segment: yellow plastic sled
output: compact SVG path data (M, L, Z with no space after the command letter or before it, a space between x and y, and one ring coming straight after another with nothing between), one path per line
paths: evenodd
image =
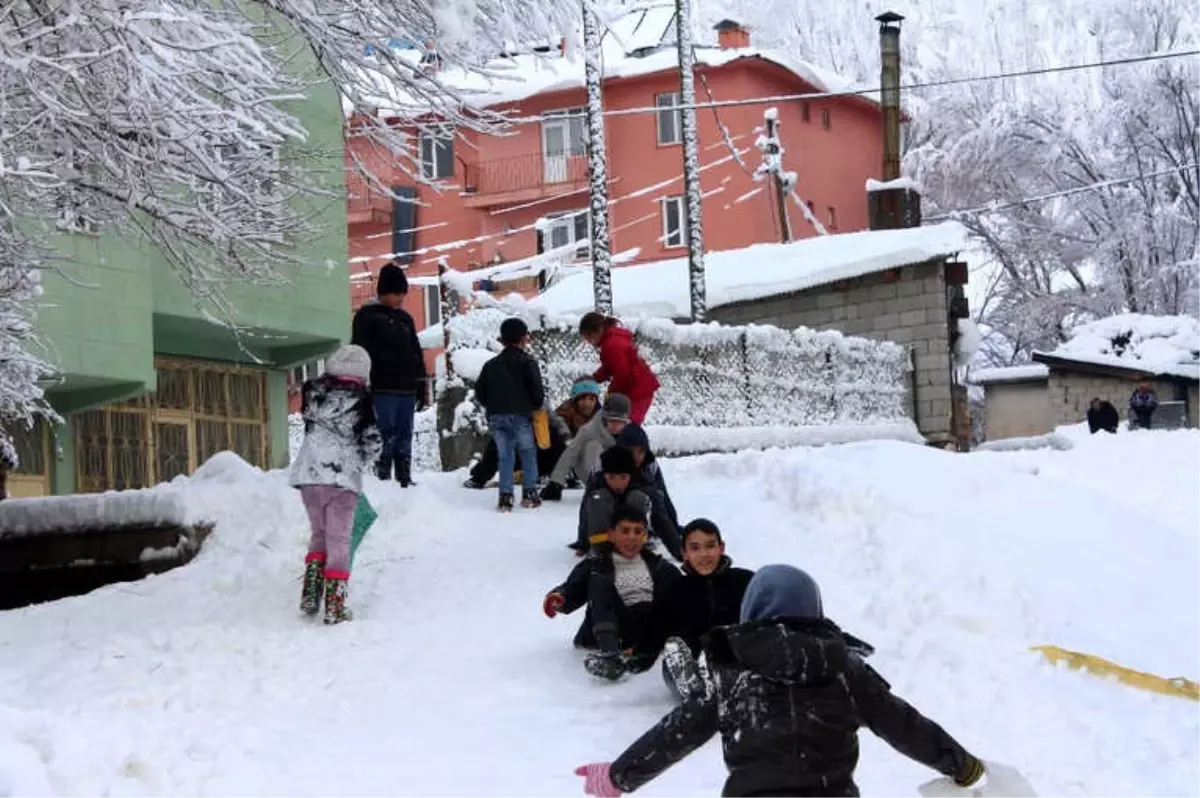
M1195 701L1200 701L1200 684L1182 677L1177 677L1168 679L1151 674L1130 669L1096 656L1070 651L1051 645L1031 647L1053 664L1064 663L1072 670L1084 670L1095 675L1104 676L1115 676L1120 682L1136 688L1165 695L1186 698Z
M534 412L532 425L536 444L539 449L548 449L551 444L549 412L545 408L541 408Z

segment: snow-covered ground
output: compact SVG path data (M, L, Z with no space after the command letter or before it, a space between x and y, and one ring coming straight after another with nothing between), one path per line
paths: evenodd
M494 494L460 489L461 475L424 474L414 490L367 482L382 519L364 543L351 587L358 620L330 629L297 618L298 581L307 532L300 502L279 473L264 474L222 455L193 478L162 489L182 491L194 513L216 517L218 528L194 563L163 575L34 608L0 613L0 794L578 795L575 764L612 757L671 705L656 670L614 686L587 677L569 641L581 616L545 620L539 602L575 562L564 546L573 533L574 501L502 517L493 512ZM1197 677L1200 432L1081 437L1073 449L953 455L895 441L715 455L665 462L666 474L682 514L711 516L724 528L733 559L750 567L783 560L807 568L822 584L829 615L879 648L873 662L900 694L941 722L976 754L1020 767L1042 795L1197 795L1200 712L1194 702L1155 695L1047 665L1027 647L1048 642L1168 676ZM865 795L911 795L931 774L864 733L859 782ZM640 794L715 795L725 778L718 747L713 742Z

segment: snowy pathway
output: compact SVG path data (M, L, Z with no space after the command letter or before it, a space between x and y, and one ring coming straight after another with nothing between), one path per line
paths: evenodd
M670 706L656 670L619 685L599 684L586 675L569 643L581 615L546 621L539 601L568 571L576 500L502 518L491 510L495 495L462 490L455 475L426 475L411 492L373 482L368 490L383 519L362 547L352 588L357 621L329 629L300 620L294 610L306 530L301 505L282 479L224 459L181 487L192 504L216 515L220 529L195 563L165 575L26 610L0 613L0 794L581 795L574 764L613 756ZM683 516L708 515L725 529L733 559L750 567L781 560L800 564L820 580L830 616L879 648L873 662L904 697L938 720L977 754L1019 766L1043 794L1198 795L1200 713L1192 702L1155 696L1044 665L1026 646L1053 642L1166 675L1200 676L1197 615L1200 436L1185 432L1089 441L1075 451L948 455L897 442L716 456L667 462L667 477ZM864 734L859 781L864 794L915 794L915 786L933 775ZM639 794L718 795L725 771L712 743ZM1150 474L1154 492L1109 487L1127 484L1119 473Z

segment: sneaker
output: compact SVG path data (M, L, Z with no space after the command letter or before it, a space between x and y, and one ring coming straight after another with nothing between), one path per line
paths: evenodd
M584 661L585 669L593 676L610 681L615 681L625 674L626 669L620 652L594 652L587 655Z
M523 493L523 497L521 503L522 508L527 509L537 509L542 505L542 501L536 490L528 494Z
M481 490L486 487L486 483L480 482L473 478L469 478L463 482L463 487L468 489Z
M685 641L678 637L671 637L666 642L663 649L663 668L673 684L675 691L682 699L687 700L690 696L702 694L705 688L703 679L696 660L693 656L690 648Z
M500 494L498 502L498 510L501 512L507 513L512 511L514 504L514 497L510 494Z
M562 486L554 482L548 482L544 488L540 491L540 498L544 501L560 501L562 497Z

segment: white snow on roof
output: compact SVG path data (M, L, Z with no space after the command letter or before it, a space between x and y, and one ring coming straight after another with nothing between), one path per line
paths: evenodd
M915 191L920 191L920 188L916 181L909 177L902 177L887 181L879 181L873 178L869 178L866 182L865 188L868 193L896 189L905 189Z
M983 385L999 383L1032 381L1047 378L1049 374L1049 368L1043 364L1034 363L1013 366L976 369L971 371L968 378L972 384Z
M548 53L527 53L494 59L476 71L447 66L435 74L434 79L462 96L473 107L485 107L520 101L539 94L584 87L584 67L581 55L574 54L564 57L555 49ZM639 9L612 20L601 41L602 71L605 80L635 77L678 68L676 51L672 46L639 57L630 54L639 48L655 46L665 39L674 42L672 10L660 8ZM856 88L852 81L782 52L753 47L724 49L697 45L695 54L697 66L719 67L741 59L760 58L786 69L819 91L842 91ZM378 97L373 102L381 116L412 114L429 105L424 99L407 94L400 86L377 75L367 78L381 85ZM420 52L392 52L392 57L418 66ZM862 95L878 102L878 93Z
M821 236L787 244L760 244L741 249L707 253L705 260L708 306L715 307L793 292L948 255L968 248L967 230L955 221L925 227ZM614 311L619 316L685 317L690 314L689 285L686 257L616 268L612 272ZM566 278L530 303L551 314L581 313L593 309L594 300L591 271Z
M1200 380L1200 321L1190 316L1162 316L1128 313L1108 317L1078 326L1071 331L1069 340L1051 352L1034 354L1070 360L1094 365L1141 370L1152 373Z

